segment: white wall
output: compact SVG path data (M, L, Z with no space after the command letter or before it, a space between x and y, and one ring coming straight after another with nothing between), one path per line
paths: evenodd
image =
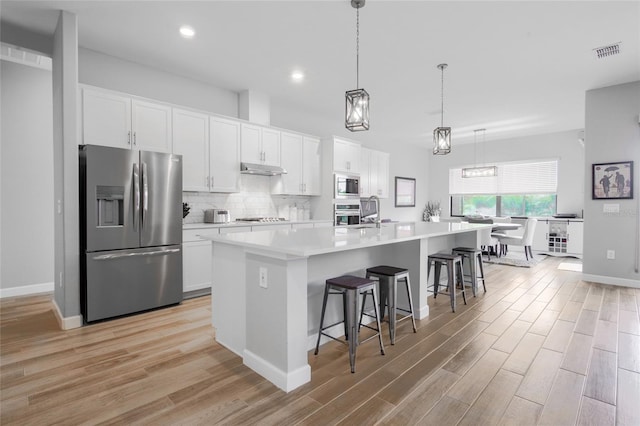
M79 143L78 64L78 24L76 15L61 10L53 37L52 64L53 106L53 152L54 198L55 205L54 220L54 299L63 329L81 327L80 303L79 202L79 171L78 148Z
M87 49L79 48L79 82L82 83L188 107L233 117L238 117L238 98L237 93L212 86L205 83L183 77L146 66L124 60Z
M478 163L482 163L483 156L487 164L494 162L524 161L535 159L558 159L558 178L557 209L559 213L582 213L584 202L584 181L583 177L584 149L578 141L578 130L495 141L491 141L487 130L487 141L483 149L482 143L478 143L477 152ZM449 169L455 167L474 166L474 144L456 145L454 140L451 153L443 156L430 156L429 163L429 187L430 201L439 200L443 208L443 215L449 215L448 178Z
M54 243L53 218L53 172L52 99L52 76L50 71L1 60L0 80L1 84L1 130L2 152L0 171L2 216L0 224L1 230L0 287L4 294L11 294L6 289L21 286L44 284L49 286L43 290L51 291L54 273L53 249Z
M625 84L588 91L586 95L586 120L585 135L586 154L583 175L589 186L584 198L585 210L584 259L583 271L586 279L599 282L640 287L640 275L635 267L640 255L636 243L640 229L639 201L640 193L640 126L638 122L640 111L640 82ZM591 200L592 164L620 161L634 161L633 195L634 199L614 200ZM619 206L619 213L603 213L604 204L614 204ZM606 257L607 250L615 250L615 259L609 261Z

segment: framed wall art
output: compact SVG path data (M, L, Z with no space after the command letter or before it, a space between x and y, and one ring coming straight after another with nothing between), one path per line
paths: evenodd
M416 180L414 178L400 177L395 177L395 207L415 207L416 184Z
M633 199L633 161L625 161L623 162L592 164L592 199Z

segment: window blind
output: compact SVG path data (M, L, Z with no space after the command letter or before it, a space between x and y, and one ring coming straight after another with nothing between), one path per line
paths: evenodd
M544 161L496 163L498 170L497 176L493 177L462 178L462 168L453 168L449 170L449 194L454 195L477 194L548 194L557 192L557 174L558 160L546 160Z

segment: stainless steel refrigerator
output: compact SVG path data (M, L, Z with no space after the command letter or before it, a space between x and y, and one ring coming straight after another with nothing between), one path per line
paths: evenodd
M86 323L182 302L182 156L176 155L90 145L81 145L79 149L80 177L80 195L81 303L83 318Z

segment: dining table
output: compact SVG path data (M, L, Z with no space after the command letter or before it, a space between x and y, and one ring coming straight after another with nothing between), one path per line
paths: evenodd
M492 232L516 230L522 227L522 224L510 222L511 223L493 223L492 226Z

